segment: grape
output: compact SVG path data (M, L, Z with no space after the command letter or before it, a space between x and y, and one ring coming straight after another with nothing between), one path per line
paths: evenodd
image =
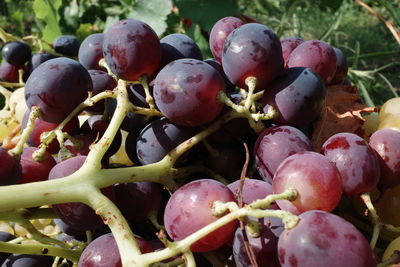
M9 82L18 83L19 81L19 72L17 71L23 67L12 65L6 61L3 61L0 65L0 79L4 81Z
M173 193L166 206L164 214L164 223L168 234L174 241L181 240L205 226L217 220L217 218L212 214L210 204L214 201L219 200L224 202L231 201L235 201L233 193L223 184L214 180L208 179L200 179L181 186L178 190ZM204 252L213 250L221 246L232 239L237 225L237 221L233 221L210 233L191 245L190 249L194 252Z
M396 227L400 226L400 214L398 211L400 208L400 187L398 184L397 186L389 187L384 190L378 200L374 205L380 218L382 223L394 225Z
M35 147L39 147L41 142L40 137L42 133L51 131L55 129L58 125L58 123L47 122L40 118L37 118L34 123L34 127L27 141L27 145ZM79 126L79 121L77 117L72 118L62 129L63 132L66 132L71 135L77 133ZM46 151L51 154L57 153L60 149L58 141L55 138L47 147ZM24 117L22 123L22 128L25 129L29 115L28 111Z
M395 130L400 131L400 116L396 114L392 114L388 113L390 114L385 115L384 119L380 120L377 130L379 130L387 128Z
M379 117L382 122L384 120L386 116L391 115L400 115L400 107L399 109L400 101L400 97L396 97L388 100L381 106L379 113Z
M136 153L139 160L143 165L154 163L159 161L169 152L180 144L194 135L194 129L192 128L176 125L172 123L164 117L156 120L147 125L142 131L137 139L136 146ZM127 147L134 146L129 143L125 146Z
M86 69L90 70L105 70L104 68L99 66L99 60L103 58L103 43L104 33L95 33L86 37L83 41L79 48L78 55L78 60Z
M183 58L192 58L200 60L204 59L203 58L200 49L196 43L188 36L184 34L174 33L175 34L170 34L162 38L160 41L162 52L160 67L162 67L175 60Z
M0 231L0 241L5 242L9 241L17 237L7 232ZM11 254L12 253L8 253L2 252L0 254L0 264L2 264Z
M122 79L132 81L136 81L143 75L153 75L158 68L161 58L161 46L158 37L151 27L141 21L133 19L126 19L118 22L111 26L104 35L103 44L103 53L105 61L115 75Z
M334 266L351 267L356 266L363 267L376 266L372 250L367 240L353 225L336 215L322 211L309 211L300 215L300 220L297 226L292 229L283 231L278 242L278 249L279 259L282 267L291 266L311 266L315 267L324 266Z
M249 204L258 199L263 199L269 195L273 193L272 186L268 183L264 181L253 179L244 179L242 194L244 204ZM239 202L239 188L241 183L241 179L231 183L226 186L234 193L237 202ZM278 209L276 205L272 203L271 208Z
M80 43L76 37L69 35L63 35L56 37L53 43L53 47L56 52L66 56L73 57L74 57L78 56L79 46L80 48Z
M23 118L28 109L24 98L25 96L24 86L20 88L16 89L12 94L9 100L9 104L11 108L11 109L15 107L15 112L13 117L20 123L22 123Z
M31 56L31 50L30 46L23 42L17 41L12 41L14 42L9 42L4 45L2 49L2 55L5 60L12 65L17 66L21 66L25 64L29 59Z
M83 231L79 231L75 229L68 224L66 223L62 220L58 218L52 220L54 221L54 222L60 229L63 233L69 236L74 237L85 235L85 232Z
M311 69L319 75L327 85L331 82L334 77L337 65L337 60L335 52L333 48L328 44L322 41L318 40L309 40L302 43L293 50L288 59L287 64L287 68L298 67L306 67Z
M336 84L343 84L347 76L348 69L348 65L346 57L343 52L339 48L333 47L334 50L336 55L337 61L337 66L335 74L331 82L331 84L335 85Z
M91 144L95 141L93 136L89 134L80 134L78 135L73 135L73 138L77 139L80 143L81 141L81 146L79 147L75 147L70 139L65 140L64 145L65 148L70 152L73 157L76 156L86 156L90 152L90 148ZM61 152L60 150L59 152L56 159L57 163L61 161L62 161L62 157Z
M155 79L154 92L154 99L159 109L168 119L177 124L187 126L198 126L212 121L219 115L223 106L217 99L217 96L220 91L225 91L225 87L223 79L219 73L212 67L208 64L196 59L179 59L168 64L161 70Z
M95 211L88 206L82 203L76 202L70 202L68 203L56 204L52 206L63 221L68 224L73 228L80 231L92 230L100 227L104 224L100 216L96 215ZM82 166L86 159L86 156L77 156L68 159L57 164L52 168L49 174L49 180L64 177L71 174L75 172Z
M392 240L386 248L382 257L382 261L385 261L389 259L396 250L399 251L400 251L400 237L396 237L396 238Z
M274 175L272 185L274 194L280 194L287 189L292 188L296 189L298 193L297 197L293 202L281 199L276 201L278 205L282 210L286 210L295 214L299 214L306 211L316 209L330 212L337 206L342 195L342 180L338 168L327 157L315 152L307 151L294 154L285 159L279 166Z
M284 59L284 64L286 68L287 66L287 64L288 58L292 51L299 45L305 41L302 39L303 38L290 36L291 37L287 37L280 41L281 42L283 59Z
M333 162L335 163L341 175L343 184L343 192L349 196L355 196L372 190L378 183L380 176L380 171L378 158L373 150L364 139L352 133L339 133L332 136L322 145L321 152Z
M101 70L90 70L88 71L92 80L93 86L93 95L96 95L104 91L109 90L113 90L116 86L117 88L117 81L111 76L108 73ZM86 108L87 111L100 112L104 111L105 106L105 102L106 101L102 100L98 102L93 106L89 107Z
M6 149L0 146L0 163L1 161L0 168L0 186L7 185L9 185L17 183L21 176L22 169L21 166L20 162L11 156Z
M53 265L54 258L49 256L38 255L18 254L12 254L5 260L1 266L2 267L52 267Z
M272 267L276 267L280 266L277 251L278 253L278 240L280 233L285 229L280 219L274 218L263 218L258 220L260 223L260 236L254 237L247 233L248 244L251 248L253 252L258 266ZM247 267L252 266L245 248L245 243L242 230L239 226L235 233L235 236L233 244L233 256L237 267Z
M312 151L312 144L308 137L304 135L301 131L296 128L289 126L274 126L266 129L260 134L256 142L254 150L255 161L258 172L265 181L271 183L274 175L280 163L288 157L298 152L308 151Z
M262 103L264 107L263 109L266 114L271 106L278 110L279 116L273 119L274 123L296 126L303 126L308 124L318 118L323 106L326 93L325 87L321 79L312 70L307 68L298 67L296 68L288 68L283 75L275 80L264 93Z
M55 58L56 58L56 56L47 52L36 52L38 53L34 53L28 62L28 70L30 74L34 69L35 69L41 64L48 60Z
M22 169L21 179L17 182L20 184L32 182L43 181L47 180L50 171L56 164L56 162L49 152L44 152L44 159L41 161L37 161L32 158L32 154L38 149L35 147L25 147L22 152L20 162Z
M113 236L110 232L97 238L90 243L84 250L80 258L78 263L78 267L97 267L101 266L114 267L122 267L120 256L117 245ZM154 251L149 243L145 240L139 236L135 235L137 241L140 249L142 253L146 253Z
M249 23L241 26L232 31L228 36L225 41L222 57L222 66L227 76L232 83L242 88L247 88L245 82L246 78L251 77L257 78L257 89L263 89L283 71L283 61L281 45L279 39L274 32L264 25L256 23Z
M228 35L235 29L243 25L244 23L243 21L235 17L224 17L215 23L211 30L209 38L209 45L212 53L217 61L220 63L222 62L222 55L225 41Z
M134 222L138 222L146 220L153 211L157 211L161 207L162 201L162 185L150 182L137 182L133 183L125 183L114 185L116 196L118 206L126 219Z
M222 78L223 77L225 83L225 87L227 92L233 92L235 88L235 85L231 83L226 75L223 70L222 66L216 59L212 58L213 59L207 59L203 61L214 67L220 74Z
M380 165L380 169L381 173L379 183L381 185L390 186L394 186L400 184L400 150L398 149L400 146L400 132L396 130L390 129L381 129L372 134L369 141L369 146L377 152Z
M56 58L47 61L38 66L31 74L28 79L25 86L25 96L28 107L39 106L42 112L42 119L48 122L56 123L60 122L79 104L84 101L88 94L88 92L93 90L92 82L88 71L76 61L66 58Z

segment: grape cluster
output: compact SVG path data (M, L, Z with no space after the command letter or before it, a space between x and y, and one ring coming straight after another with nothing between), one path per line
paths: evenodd
M227 17L218 21L211 30L209 42L214 58L204 60L199 47L189 36L181 33L167 35L160 39L149 25L136 19L121 20L110 27L106 32L89 35L81 44L74 36L60 35L51 46L53 53L42 50L35 53L28 43L17 41L6 43L2 50L3 62L0 66L0 78L5 82L24 85L12 94L24 96L23 105L9 99L5 111L24 113L16 118L23 131L14 143L4 138L0 153L0 186L0 192L7 201L12 199L11 193L29 191L27 195L13 202L11 221L22 222L37 246L53 244L44 254L65 258L64 264L76 263L80 266L145 266L157 262L206 266L201 256L238 266L376 266L377 259L365 236L350 222L340 217L341 203L351 197L366 196L376 188L387 190L400 184L400 133L383 125L366 140L355 133L343 132L329 137L319 150L311 140L314 124L325 110L326 96L332 86L345 86L348 66L344 52L321 40L304 40L298 37L279 38L269 27L259 23L246 23L235 17ZM54 258L33 256L37 251L32 248L23 254L2 255L3 267L10 263L38 261L35 266L51 266ZM47 236L36 232L28 218L36 219L35 211L53 219L59 233ZM388 117L400 115L399 107L389 106L382 110ZM0 204L0 219L9 211ZM19 213L30 208L33 215ZM2 243L13 239L5 234ZM13 251L11 245L3 251Z

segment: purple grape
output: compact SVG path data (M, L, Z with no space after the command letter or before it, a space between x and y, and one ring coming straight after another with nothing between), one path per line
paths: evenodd
M284 64L286 68L287 66L287 64L288 58L292 51L299 45L305 41L302 38L290 36L291 37L287 37L280 41L281 42L283 59L284 59Z
M282 124L296 126L304 126L314 121L320 114L324 103L326 92L324 84L318 75L308 68L297 67L286 69L283 75L275 80L268 88L268 90L265 90L262 102L264 112L267 113L270 106L274 107L279 113L278 117L273 119L272 121L278 124Z
M101 70L90 70L88 71L92 80L93 86L93 95L96 95L104 91L109 90L113 90L117 85L117 81L111 76L108 73ZM104 111L105 106L105 102L106 101L102 100L98 102L97 102L94 106L85 108L87 111L100 112Z
M1 231L0 232L0 241L2 242L6 242L12 240L16 238L15 236L7 232ZM2 264L11 254L12 253L0 252L0 264Z
M243 25L244 23L243 21L235 17L224 17L215 23L210 33L209 40L210 49L216 60L220 63L222 63L222 55L225 41L228 35L235 29Z
M103 43L104 33L95 33L86 37L83 41L79 48L78 55L78 60L86 69L90 70L105 70L104 68L99 66L99 60L103 58Z
M339 48L333 47L334 50L336 55L337 61L337 65L335 75L332 80L331 83L331 84L335 85L336 84L343 84L347 77L348 67L348 65L346 57L343 52Z
M207 59L203 61L209 64L217 70L223 78L225 83L225 87L227 92L233 92L235 88L235 85L231 83L226 75L223 70L222 66L216 59L212 58L211 59Z
M300 130L290 126L276 126L268 128L261 133L258 138L255 145L254 152L256 166L261 177L267 182L271 183L274 175L281 162L288 157L298 152L313 151L311 142L308 137L303 134Z
M253 77L257 78L257 90L263 89L283 71L283 61L281 45L279 39L274 32L264 25L256 23L249 23L241 26L232 31L226 39L222 56L222 66L227 76L232 83L242 88L247 88L245 82L248 77Z
M164 117L156 120L147 125L142 131L137 139L136 146L136 153L139 160L143 165L154 163L159 161L169 152L183 142L192 137L195 133L194 129L192 128L176 125ZM126 147L132 146L131 144L127 143Z
M184 34L174 33L175 34L170 34L162 38L160 41L162 52L160 67L162 67L175 60L183 58L192 58L196 59L201 60L203 59L200 48L198 46L190 37Z
M1 161L0 168L0 186L6 185L10 185L14 184L18 182L21 176L22 168L20 162L10 155L6 149L0 146L0 163Z
M41 64L46 61L51 59L56 58L56 56L52 54L45 52L38 52L34 54L33 54L29 61L28 62L28 69L30 73L35 69Z
M20 184L34 182L43 181L48 180L48 176L50 171L56 164L56 162L50 153L45 152L43 160L37 161L32 158L32 154L38 149L35 147L25 147L21 156L20 162L22 170L21 179L17 182Z
M154 99L159 109L168 119L177 124L187 126L199 126L210 122L216 118L221 112L223 105L217 99L218 92L225 91L225 85L222 77L212 66L199 60L193 59L179 59L168 64L161 70L155 79L154 89Z
M56 37L53 43L53 47L56 52L66 56L73 57L77 57L79 51L80 43L76 37L69 35L64 35Z
M376 131L371 136L369 140L369 146L377 152L380 165L380 169L381 173L379 183L381 185L387 186L391 187L400 184L400 149L399 151L400 143L400 132L396 130L388 128L384 128Z
M343 183L343 190L346 195L351 196L356 196L363 193L371 191L377 184L380 178L380 171L378 158L373 150L364 139L352 133L347 133L343 132L332 136L324 142L321 149L321 153L328 157L331 161L335 163L341 175Z
M337 61L336 54L333 48L328 44L322 41L318 40L310 40L302 43L295 48L290 55L287 62L287 68L298 67L306 67L311 69L321 77L325 83L325 84L329 84L334 77L336 71Z
M326 266L334 266L351 267L355 266L370 267L376 266L373 253L369 244L365 237L351 224L338 216L327 212L314 210L306 212L300 215L300 220L297 226L292 229L283 231L278 242L278 249L279 259L282 267L307 266L319 267Z
M19 66L16 66L12 65L6 61L3 61L0 65L0 79L4 81L9 82L18 83L19 81L19 69L23 68Z
M85 68L76 61L68 58L56 58L47 61L38 66L31 74L28 79L25 86L25 97L29 109L33 106L38 106L42 112L42 119L48 122L59 123L72 112L75 107L86 99L88 92L93 90L92 81L88 72Z
M118 22L111 26L104 35L103 44L103 54L107 65L111 68L112 72L120 78L125 80L134 81L138 80L143 75L153 75L159 66L161 58L161 46L158 37L152 28L143 22L133 19L126 19Z
M19 254L12 254L5 260L1 266L2 267L51 267L53 266L54 258L50 256L37 255Z
M30 46L23 42L19 41L12 41L14 42L9 42L4 45L2 49L2 55L5 60L10 64L16 66L21 66L23 65L30 59L31 55L31 50Z

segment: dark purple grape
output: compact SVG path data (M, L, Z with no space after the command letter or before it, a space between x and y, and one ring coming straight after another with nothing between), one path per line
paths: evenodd
M0 232L0 241L5 242L12 240L16 238L15 236L7 232L1 231ZM2 264L11 254L12 253L0 252L0 264Z
M347 60L346 57L343 52L339 48L333 47L334 50L336 55L337 61L337 66L335 74L331 82L331 84L335 85L336 84L343 84L346 78L347 78L348 66Z
M117 245L113 236L110 232L101 236L92 241L84 250L80 258L78 263L78 267L97 267L101 266L114 267L122 267L121 260ZM151 245L145 240L142 237L135 235L136 240L142 253L146 253L154 251Z
M235 85L231 83L226 75L223 70L222 66L216 59L212 58L211 59L207 59L203 61L209 64L215 68L220 74L223 78L225 83L225 87L227 92L233 92L235 88Z
M156 120L147 125L142 131L139 136L136 143L136 150L137 156L140 162L144 165L154 163L159 161L169 152L180 144L185 141L191 137L195 134L195 129L187 127L176 125L164 117ZM131 144L124 145L127 147L131 146Z
M103 54L107 65L111 68L112 72L120 78L125 80L134 81L138 80L143 75L152 76L159 67L161 56L161 46L157 35L151 27L145 23L134 19L126 19L118 22L111 26L104 35L103 44Z
M263 218L258 220L260 223L260 234L258 237L254 237L247 233L248 244L251 248L253 252L258 266L269 267L280 267L277 251L278 253L278 240L280 233L285 229L280 219L276 218ZM239 226L235 233L235 236L233 244L233 257L237 266L238 267L248 267L253 266L250 261L246 250L244 238L242 230Z
M268 128L261 133L258 138L255 145L254 152L256 166L261 177L267 182L271 183L274 175L278 167L283 160L292 155L299 152L312 151L312 144L308 137L303 134L300 130L290 126L277 126Z
M18 72L21 67L19 66L15 66L10 64L6 61L3 61L0 65L0 79L7 82L18 83L19 81L19 72Z
M264 25L256 23L249 23L241 26L232 31L226 39L222 56L222 66L227 76L232 83L242 88L247 88L245 82L248 77L253 77L257 78L257 90L263 89L283 71L283 61L281 44L279 39L274 32Z
M281 199L276 201L280 209L288 211L298 215L309 210L324 210L330 212L337 206L341 198L343 189L341 176L339 171L335 164L326 157L316 152L305 151L294 154L285 159L279 166L274 175L272 185L274 194L279 194L287 189L292 188L297 189L298 195L294 201Z
M124 183L118 184L114 186L117 201L117 205L120 209L126 219L133 222L139 222L148 219L150 214L155 211L159 210L162 204L162 187L160 184L149 182L137 182L133 183Z
M210 122L216 118L221 112L223 105L217 99L218 92L225 91L225 86L222 76L212 66L199 60L193 59L180 59L170 63L163 68L156 77L153 91L155 101L159 109L168 119L177 124L187 126L199 126Z
M19 254L12 254L5 260L1 266L2 267L51 267L53 266L54 258L50 256L37 255Z
M355 266L370 267L377 266L371 247L365 237L350 223L338 216L327 212L314 210L306 212L300 215L300 220L297 226L289 230L284 230L279 239L278 244L278 249L279 259L282 267L305 266L321 267L332 266L352 267Z
M291 37L287 37L280 41L281 42L283 59L284 59L284 64L286 68L287 66L287 64L288 58L292 51L299 45L305 41L302 39L303 38L290 36Z
M300 67L304 67L312 69L316 73L324 80L325 84L329 84L333 78L335 74L336 70L337 62L336 54L333 48L329 44L319 40L310 40L302 43L295 48L290 55L287 62L287 68Z
M104 91L109 90L113 90L117 85L117 81L110 75L108 73L101 70L88 70L89 73L92 80L93 86L93 95L96 95ZM105 102L106 101L102 100L98 102L93 106L89 107L86 108L87 111L100 112L104 111L105 106Z
M245 23L237 17L225 17L216 22L210 32L209 41L210 49L216 60L220 63L222 63L222 55L225 41L228 35L235 29L243 25Z
M53 218L54 223L60 228L63 233L71 237L73 237L85 235L85 233L84 231L80 231L75 229L68 224L66 223L62 220L58 218L54 219Z
M69 35L63 35L56 37L53 43L53 47L56 52L66 56L73 57L77 57L79 51L80 43L76 37Z
M52 205L53 209L56 211L60 218L62 220L73 228L80 231L93 230L102 226L103 222L100 216L96 215L95 211L91 208L83 203L75 202L71 202L67 203L57 204ZM49 174L49 180L55 179L67 176L75 172L82 166L86 159L86 156L77 156L68 159L59 163L53 167Z
M35 69L41 64L48 60L55 58L56 58L56 56L47 52L38 52L34 54L33 54L31 58L29 59L28 64L28 70L30 73Z
M50 153L45 152L43 160L37 161L32 158L32 154L38 149L35 147L25 147L21 156L20 162L22 170L21 177L18 183L20 184L34 182L43 181L48 180L48 176L50 171L56 164L56 162Z
M400 143L400 132L396 130L388 128L384 128L376 131L371 136L369 140L369 145L377 152L380 165L381 176L378 184L391 187L400 184L400 149L399 151Z
M211 223L219 219L212 214L210 203L217 200L224 202L235 201L233 193L223 184L214 180L208 179L200 179L186 184L173 193L166 206L164 214L164 222L168 235L175 241L181 240L198 230ZM194 252L204 252L213 250L232 240L237 226L237 221L233 221L210 233L191 245L190 249Z
M347 133L343 132L334 135L324 142L321 149L321 153L335 163L341 175L343 183L343 191L346 195L355 196L371 191L377 184L380 178L380 170L378 158L374 151L364 139L352 133Z
M10 155L6 149L0 146L0 163L1 161L0 168L0 186L6 185L10 185L14 184L18 182L21 176L22 168L20 162Z
M47 61L38 66L31 74L28 79L25 86L25 96L28 107L37 106L42 110L42 119L48 122L59 123L72 112L75 107L86 99L88 92L93 90L92 81L88 72L85 68L76 61L68 58L56 58Z
M160 67L162 67L175 60L183 58L192 58L200 60L204 59L203 58L200 49L196 43L188 36L184 34L177 33L173 33L163 37L160 41L162 52Z
M262 102L264 111L266 114L271 106L277 110L279 115L275 118L272 121L278 124L282 124L296 126L304 126L314 121L319 116L323 106L326 94L326 89L320 77L310 69L301 67L286 69L283 75L275 80L264 93Z
M2 55L5 60L12 65L17 66L21 66L25 64L29 59L31 56L31 50L30 46L23 42L19 41L12 41L14 42L9 42L4 45L2 49Z
M86 37L81 44L79 48L78 57L79 62L87 69L98 70L105 70L104 68L99 66L99 60L103 58L103 43L104 33L95 33Z

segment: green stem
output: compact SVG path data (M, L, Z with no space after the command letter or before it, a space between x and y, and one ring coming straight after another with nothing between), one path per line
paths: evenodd
M375 52L363 54L357 56L357 59L364 59L377 57L393 55L398 55L400 52L400 50L393 50L389 51ZM346 58L350 61L352 61L354 58L354 56L353 56Z
M145 92L146 97L146 101L148 104L150 109L155 109L155 106L154 99L151 94L149 89L147 76L145 75L144 75L140 77L139 80L143 87Z
M10 211L1 212L0 215L0 220L3 221L14 221L24 219L28 220L41 219L51 219L58 218L58 216L52 208L34 208L32 209L18 209Z

